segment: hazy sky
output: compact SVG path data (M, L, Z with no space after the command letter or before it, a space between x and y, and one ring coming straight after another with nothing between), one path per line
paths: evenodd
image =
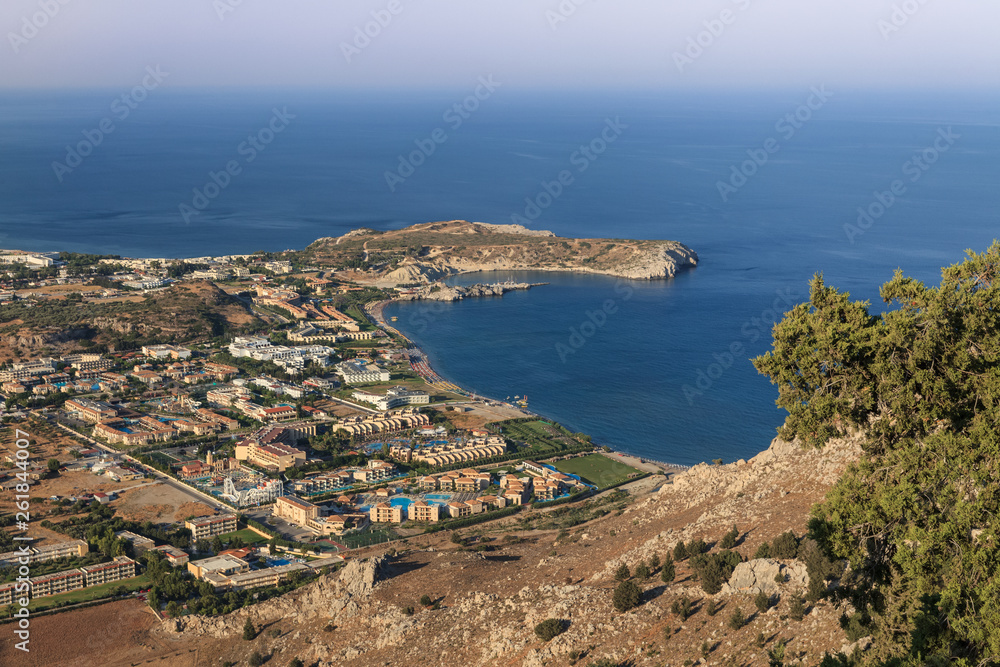
M795 86L825 83L836 86L996 88L1000 80L1000 3L977 0L432 0L1 0L0 19L5 43L0 46L0 87L76 87L132 85L140 81L147 66L157 65L170 74L171 86L464 87L481 75L492 74L509 87L578 88L618 86L656 88ZM367 26L373 37L356 37Z

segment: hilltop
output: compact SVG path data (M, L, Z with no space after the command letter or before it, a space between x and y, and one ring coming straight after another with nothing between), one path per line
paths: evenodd
M239 300L207 281L188 281L176 284L166 291L156 291L115 300L93 300L65 298L50 298L37 305L30 302L16 302L5 305L2 310L4 321L0 323L0 362L21 356L30 357L47 350L55 354L77 349L82 340L92 348L114 349L122 343L141 344L148 342L185 342L211 336L220 336L261 323Z
M646 280L673 277L680 271L697 265L698 257L694 251L678 242L655 240L581 239L556 237L552 232L528 229L520 225L500 225L461 221L416 224L399 230L380 232L369 229L358 229L342 236L318 239L298 255L303 262L359 271L362 279L386 286L434 281L451 275L481 271L575 271Z

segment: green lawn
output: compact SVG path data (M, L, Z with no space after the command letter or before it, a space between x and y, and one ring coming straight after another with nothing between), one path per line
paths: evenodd
M236 536L240 537L245 544L260 544L269 542L270 538L265 537L248 528L247 528L219 536L223 543L228 543L232 538Z
M349 533L340 538L332 538L336 541L350 548L355 548L367 546L374 544L400 539L399 535L389 528L372 528L360 533Z
M589 443L581 442L569 434L552 425L540 420L527 422L503 424L503 432L506 437L527 443L535 456L541 456L549 454L555 454L568 448L576 448L582 445L589 445Z
M642 472L619 461L599 454L593 454L581 457L556 462L552 464L555 468L564 473L578 475L584 480L599 487L604 487L625 479L628 475Z
M129 592L151 587L152 583L148 575L145 574L132 578L81 589L57 595L32 599L29 604L29 609L36 611L56 606L60 603L73 604L101 599L108 596L111 590L120 587L125 587Z

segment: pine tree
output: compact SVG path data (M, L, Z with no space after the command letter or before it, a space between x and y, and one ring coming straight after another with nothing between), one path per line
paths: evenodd
M675 566L673 560L669 559L664 564L661 571L661 580L665 583L670 583L674 581L675 577Z
M641 600L641 590L634 582L626 580L619 583L613 594L613 606L620 612L626 612L638 606Z
M245 623L243 629L243 639L249 641L254 639L257 635L257 631L252 621L248 618Z

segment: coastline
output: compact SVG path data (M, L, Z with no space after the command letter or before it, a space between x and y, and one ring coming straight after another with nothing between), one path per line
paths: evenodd
M420 364L425 370L414 367L428 385L443 389L466 396L473 400L488 400L502 405L507 408L518 411L525 417L549 419L542 415L502 400L476 395L448 380L434 371L430 364L426 353L407 336L385 321L384 308L391 303L412 301L407 299L393 298L364 304L364 312L375 326L406 341L409 349L418 353L422 360ZM645 471L669 475L689 469L693 466L677 464L641 457L598 443L594 443L595 448L606 448L599 452L607 457Z

